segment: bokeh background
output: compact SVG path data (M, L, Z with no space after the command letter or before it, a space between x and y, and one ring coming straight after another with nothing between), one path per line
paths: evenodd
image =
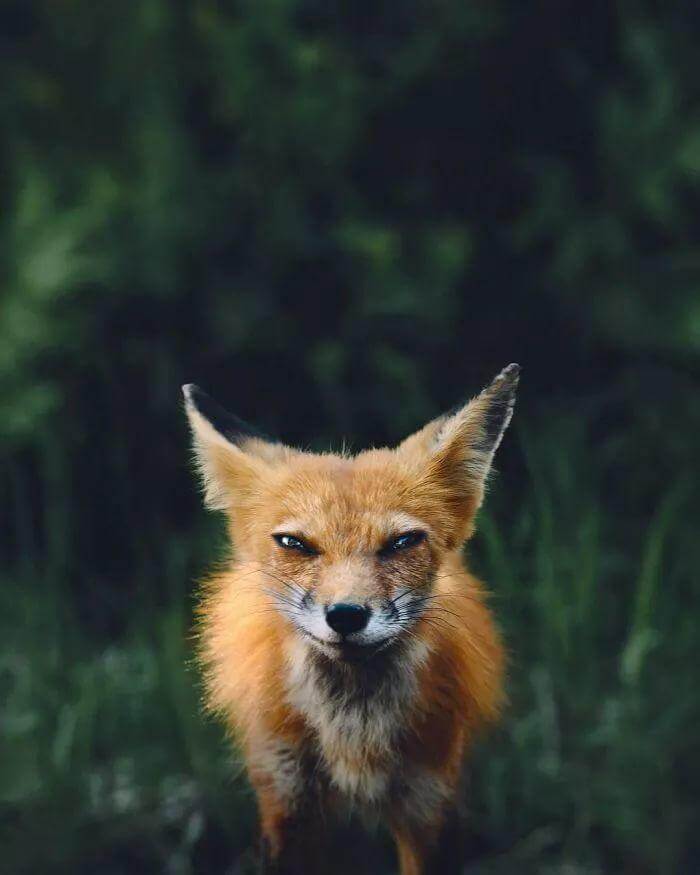
M0 404L0 632L0 870L11 873L239 873L249 871L254 821L253 800L220 728L200 715L190 632L196 580L222 551L221 522L202 511L191 469L179 385L195 380L238 414L288 442L317 447L390 443L476 390L511 360L523 364L522 391L469 561L490 582L511 655L510 704L503 725L476 751L470 800L475 838L466 873L690 873L700 871L700 689L700 550L697 477L700 454L700 7L693 3L446 0L360 3L307 0L139 0L5 0L0 7ZM387 856L361 870L376 875L393 871Z

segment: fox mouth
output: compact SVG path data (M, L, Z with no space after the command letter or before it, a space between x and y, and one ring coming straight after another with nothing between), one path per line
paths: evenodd
M394 636L388 636L382 639L368 643L353 642L346 640L326 641L308 632L303 633L327 655L349 661L363 661L371 658L378 653L387 649L395 642Z

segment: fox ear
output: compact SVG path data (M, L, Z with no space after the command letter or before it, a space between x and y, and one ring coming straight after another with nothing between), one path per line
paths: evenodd
M519 364L510 364L477 396L455 411L437 418L402 443L398 451L408 454L425 467L427 462L427 478L457 515L469 522L483 501L485 486L495 452L512 417L520 370Z
M185 403L185 407L192 433L195 458L203 482L205 506L214 510L227 510L240 498L252 490L255 482L264 472L266 465L285 448L268 441L254 428L227 411L194 384L187 384L182 387Z

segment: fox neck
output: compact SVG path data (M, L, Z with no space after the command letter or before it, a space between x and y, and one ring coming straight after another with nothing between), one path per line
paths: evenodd
M343 663L329 659L299 641L292 650L288 680L289 703L303 716L314 735L332 783L345 792L370 798L383 791L379 775L385 775L396 755L397 740L414 706L419 690L419 670L428 658L427 647L417 640L404 643L395 651L383 653L364 663ZM374 765L358 770L358 761Z
M405 641L400 640L394 643L391 647L371 656L348 660L333 659L312 647L308 649L306 656L307 665L323 686L328 697L333 700L358 705L389 695L392 687L400 685L401 678L406 672L404 667L411 646Z

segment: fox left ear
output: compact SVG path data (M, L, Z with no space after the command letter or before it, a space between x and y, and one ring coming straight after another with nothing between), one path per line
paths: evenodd
M400 445L399 452L410 455L423 466L430 486L438 490L443 499L462 520L469 523L483 501L485 486L495 452L512 417L521 366L513 363L509 365L477 396L455 411L435 419Z
M267 466L289 450L281 445L268 441L259 431L227 411L194 384L187 384L182 387L186 411L192 432L195 456L203 483L206 507L216 510L230 510L255 489L255 483L264 473Z

